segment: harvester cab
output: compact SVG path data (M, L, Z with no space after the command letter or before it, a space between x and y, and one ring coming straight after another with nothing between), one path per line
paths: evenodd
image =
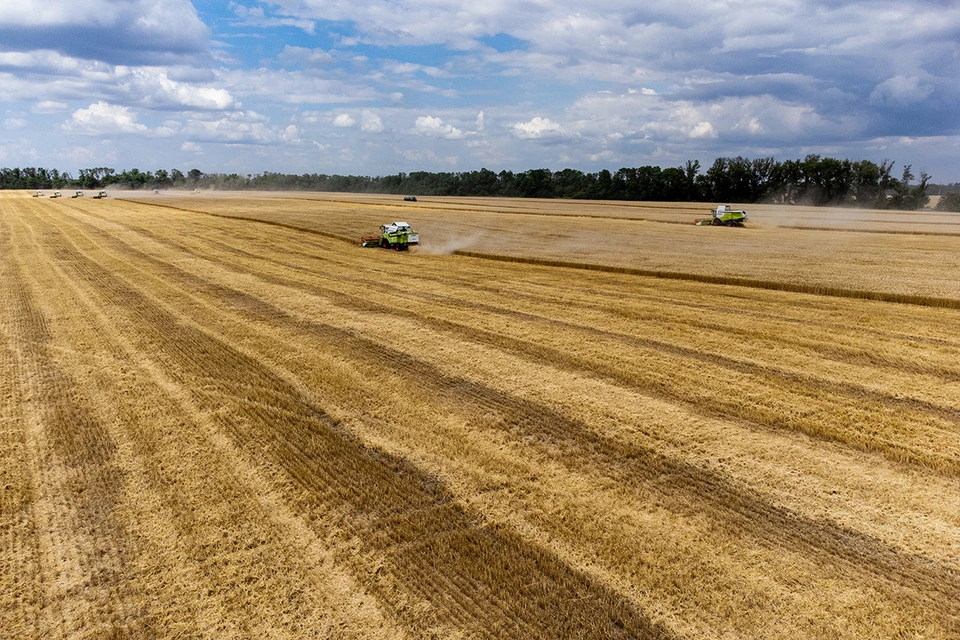
M408 223L399 221L381 225L381 231L379 236L366 236L361 238L361 247L379 247L398 250L397 251L408 250L410 246L419 244L419 234L413 230Z
M715 209L711 210L711 218L696 219L695 224L702 226L707 226L711 225L716 226L742 226L747 219L746 211L742 210L733 209L728 205L720 205Z

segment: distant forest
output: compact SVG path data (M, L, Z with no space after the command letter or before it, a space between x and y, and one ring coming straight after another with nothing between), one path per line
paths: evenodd
M930 175L921 171L918 179L907 164L898 179L892 174L894 163L886 160L879 164L865 160L853 161L810 155L801 160L719 158L704 172L698 161L689 161L682 167L663 168L651 166L587 173L574 169L534 169L522 172L481 170L464 172L415 172L373 177L317 174L296 175L266 172L252 175L204 173L198 169L145 172L135 168L118 173L113 169L104 167L81 169L76 177L66 172L36 168L0 168L0 189L95 189L113 187L136 189L292 190L434 196L478 196L656 201L683 201L753 203L757 202L917 210L929 203ZM960 185L939 186L945 194L938 208L960 211Z

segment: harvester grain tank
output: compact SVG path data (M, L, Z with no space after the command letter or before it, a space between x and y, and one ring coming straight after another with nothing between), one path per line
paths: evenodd
M710 218L697 219L694 223L700 226L707 226L711 225L716 226L742 226L747 219L746 211L732 208L728 205L719 205L716 209L712 209Z
M408 223L400 221L387 224L381 226L381 231L379 236L363 236L360 243L362 247L379 247L393 249L400 251L406 250L411 246L419 245L419 234L413 230Z

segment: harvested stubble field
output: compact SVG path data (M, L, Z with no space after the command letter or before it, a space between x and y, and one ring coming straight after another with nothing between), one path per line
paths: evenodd
M50 200L2 194L0 212L0 630L12 637L340 637L943 638L960 636L960 291L955 268L959 239L944 235L884 234L783 229L757 215L757 229L720 229L576 216L577 203L465 200L402 206L385 198L261 196ZM554 266L565 260L708 277L718 269L790 288L833 286L828 295ZM363 250L325 233L352 238L397 217L415 224L427 243L416 253ZM448 254L467 229L483 231L473 250L503 257L534 257L554 264L530 264ZM861 298L856 291L915 297L913 305ZM690 213L663 208L636 216L680 220Z

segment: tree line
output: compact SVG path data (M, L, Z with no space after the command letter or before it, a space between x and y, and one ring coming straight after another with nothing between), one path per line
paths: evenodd
M82 168L76 178L66 172L36 168L0 168L0 189L105 188L113 186L131 189L299 190L444 196L485 196L624 200L803 204L915 210L928 205L930 177L924 170L916 177L910 164L903 167L899 178L893 175L894 162L886 160L878 164L868 160L843 160L811 154L802 159L779 161L773 158L718 157L710 167L702 172L699 161L689 161L680 167L645 166L587 173L569 168L554 172L548 169L533 169L522 172L481 170L462 172L414 172L372 177L347 175L262 173L245 175L159 169L154 172L131 169L119 173L108 167ZM949 194L960 190L960 185L950 185L941 203L960 208L960 197Z

